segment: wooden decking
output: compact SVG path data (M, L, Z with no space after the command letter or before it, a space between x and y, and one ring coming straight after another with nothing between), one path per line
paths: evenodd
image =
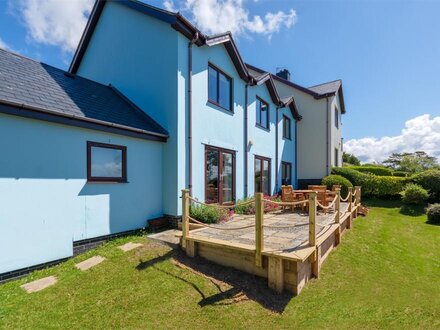
M188 231L182 238L182 246L190 257L197 255L222 265L239 269L260 276L268 278L268 283L270 287L280 292L286 289L297 295L310 278L319 276L320 267L330 252L340 241L342 235L345 230L351 228L352 219L356 217L360 198L350 204L346 202L339 202L325 213L320 210L312 216L306 213L281 210L261 216L262 226L258 227L258 215L245 216L236 214L231 221ZM353 200L350 192L348 200ZM336 211L339 207L339 218Z

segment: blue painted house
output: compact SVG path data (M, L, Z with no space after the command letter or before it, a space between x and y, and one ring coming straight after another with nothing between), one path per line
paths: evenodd
M74 244L144 227L150 219L165 217L173 218L181 216L181 189L189 188L194 198L211 203L228 203L262 192L269 195L277 194L282 184L297 184L298 144L297 127L305 113L297 106L296 97L278 86L280 79L263 70L252 70L244 62L230 33L208 37L179 14L168 12L134 0L110 1L98 0L94 7L68 72L60 70L0 49L0 146L5 157L0 158L0 195L3 206L0 210L0 250L9 252L0 254L0 275L72 256ZM20 248L12 247L19 241Z

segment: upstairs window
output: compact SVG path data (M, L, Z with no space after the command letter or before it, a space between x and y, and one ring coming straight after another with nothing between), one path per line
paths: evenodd
M228 76L223 72L216 68L210 64L208 67L208 101L228 111L232 111L232 78Z
M335 107L335 127L338 128L339 128L339 115L338 108Z
M334 166L338 167L339 165L339 152L337 148L335 148L334 153Z
M127 147L88 141L87 144L87 179L91 182L127 182L126 157L126 148Z
M289 117L285 116L283 116L283 138L291 140L291 121Z
M257 97L256 102L256 125L263 128L268 129L269 129L269 107L268 103Z

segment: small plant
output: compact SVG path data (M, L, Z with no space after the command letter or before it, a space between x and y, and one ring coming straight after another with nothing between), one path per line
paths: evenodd
M427 212L428 222L431 223L436 224L440 224L440 203L436 203L436 204L429 205L429 206L426 211Z
M347 179L342 176L338 175L330 175L325 177L324 177L322 181L322 185L326 185L327 189L331 190L334 184L335 185L340 185L341 187L341 194L342 198L345 198L348 194L348 187L353 187L353 184Z
M191 205L190 210L190 216L198 221L210 224L211 223L217 223L229 220L233 213L229 209L219 208L214 205L210 206L206 205Z
M428 191L426 190L422 187L416 184L411 184L406 185L405 189L401 192L402 200L405 204L411 204L418 205L422 204L428 199L429 195Z
M255 202L254 202L244 205L240 205L235 208L235 213L237 214L248 215L254 215L255 213ZM280 209L280 206L274 203L266 202L264 202L264 213L266 213ZM262 199L269 200L275 202L281 202L281 197L275 195L275 196L264 195ZM245 199L239 200L238 199L237 204L242 204L252 200L251 198L247 198Z
M235 212L236 214L247 215L255 214L255 203L250 201L254 199L252 198L244 198L246 199L237 200L237 207L235 207ZM246 205L239 205L241 204L245 204L246 202Z

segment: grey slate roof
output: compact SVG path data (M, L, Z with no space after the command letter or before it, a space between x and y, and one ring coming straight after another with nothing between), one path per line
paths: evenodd
M341 80L336 80L334 81L325 83L310 87L307 88L317 93L322 95L325 94L329 94L338 92L339 88L340 88L342 83Z
M56 114L65 115L73 115L79 120L87 118L125 126L165 136L169 133L140 109L132 103L113 87L104 85L79 76L69 74L62 70L15 54L4 50L0 48L0 103L4 101L50 111Z

